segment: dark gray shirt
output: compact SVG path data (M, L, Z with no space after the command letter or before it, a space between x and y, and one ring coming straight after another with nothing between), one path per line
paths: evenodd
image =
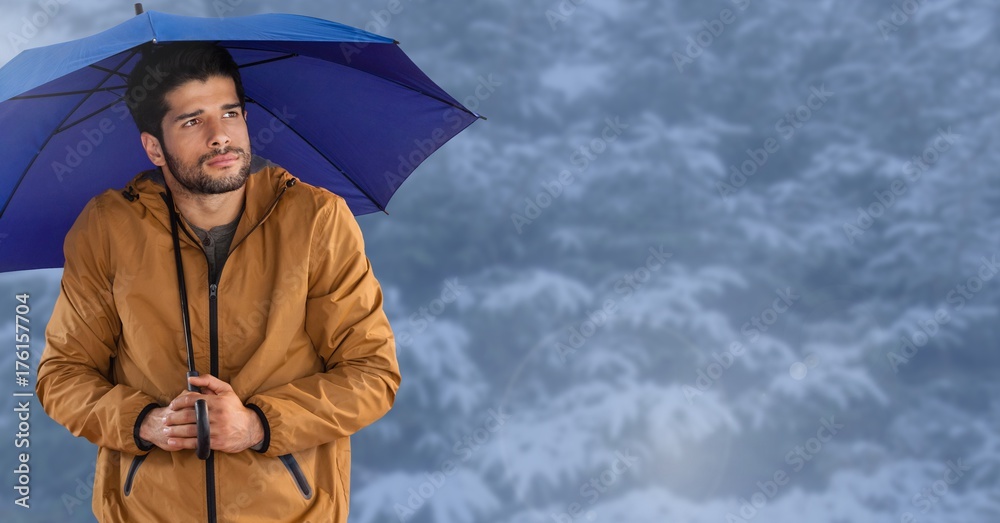
M188 222L201 241L208 258L210 280L215 282L227 259L232 240L243 212L243 207L235 220L227 224L216 226L206 231Z

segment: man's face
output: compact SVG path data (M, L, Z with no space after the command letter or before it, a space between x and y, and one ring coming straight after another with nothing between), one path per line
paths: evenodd
M182 84L167 94L165 100L169 109L162 122L163 134L163 153L165 167L184 188L195 194L219 194L237 190L245 184L250 168L250 144L245 115L240 107L233 80L227 77L213 76L204 81L194 80Z

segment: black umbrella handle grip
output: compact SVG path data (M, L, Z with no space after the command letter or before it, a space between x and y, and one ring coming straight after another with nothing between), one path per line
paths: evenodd
M210 431L209 416L207 407L207 403L204 399L200 399L195 402L196 425L197 429L197 443L196 454L199 459L203 460L207 460L211 453L210 442ZM201 392L198 387L188 382L188 390L192 392ZM199 375L197 371L191 371L187 373L187 377L195 377Z
M206 400L200 399L195 402L195 408L197 432L197 443L196 454L199 459L203 460L207 460L211 454L210 441L210 432L209 417Z

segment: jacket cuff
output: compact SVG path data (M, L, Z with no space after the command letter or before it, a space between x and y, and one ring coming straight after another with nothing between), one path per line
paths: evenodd
M153 449L155 445L140 438L140 429L143 421L147 414L152 410L159 407L159 404L155 403L150 403L143 408L138 415L133 428L133 438L136 445L140 451L147 452Z
M254 411L260 419L264 435L263 439L259 444L250 448L259 453L264 453L268 450L270 442L270 430L269 423L261 408L255 404L250 403L245 406Z

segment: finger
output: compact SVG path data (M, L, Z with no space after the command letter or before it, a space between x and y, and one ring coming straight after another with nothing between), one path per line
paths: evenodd
M190 383L196 386L206 388L216 394L222 394L233 390L229 384L211 375L199 375L201 376L189 377L188 379Z
M170 439L185 439L196 438L198 434L197 426L193 424L187 424L185 425L179 425L167 427L164 430L164 434Z
M193 407L191 408L186 408L175 411L168 414L164 417L164 425L171 426L191 424L196 423L196 413Z
M197 449L197 438L188 438L172 437L167 439L167 445L177 450L186 449Z
M185 390L173 399L169 405L168 403L168 408L169 408L173 409L176 404L177 401L189 395L198 393L186 390Z
M191 392L189 392L176 398L170 403L169 407L171 410L178 411L182 409L192 408L198 399L203 399L207 400L208 396L202 394Z

